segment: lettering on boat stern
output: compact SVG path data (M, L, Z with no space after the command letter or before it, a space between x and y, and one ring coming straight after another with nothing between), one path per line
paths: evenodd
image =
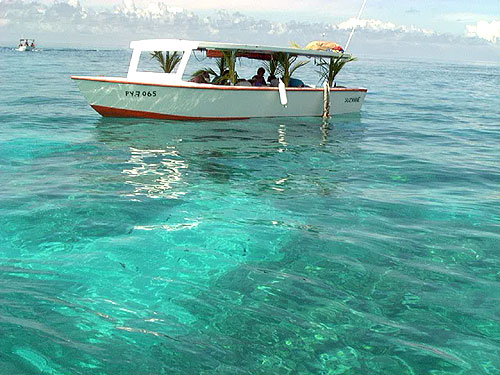
M128 97L155 97L157 96L157 92L148 90L142 91L137 90L135 91L127 91L129 90L125 91L125 96Z
M360 96L356 97L345 98L345 103L355 103L353 102L359 103L361 98Z

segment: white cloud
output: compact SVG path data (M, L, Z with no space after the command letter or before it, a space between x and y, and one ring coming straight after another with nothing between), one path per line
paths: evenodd
M500 45L488 43L477 38L468 38L439 33L415 27L374 19L350 19L336 24L319 22L297 21L280 22L250 17L244 13L221 11L201 16L195 12L173 7L174 0L168 5L163 1L151 1L144 3L140 0L121 0L115 7L101 8L91 7L88 0L70 0L45 2L13 0L0 1L0 42L8 46L22 34L28 33L39 40L41 46L101 47L127 47L131 40L154 38L176 38L276 45L287 45L292 40L304 46L312 40L325 39L345 43L353 24L359 27L349 50L355 54L407 56L422 56L426 54L431 57L451 56L456 51L454 56L471 59L480 58L494 61L500 54ZM492 41L499 40L500 21L481 23L468 27L468 33ZM465 56L463 50L470 51Z
M180 13L184 12L182 8L174 7L169 6L164 3L159 1L155 2L149 2L143 6L137 6L133 0L124 0L121 4L115 8L115 13L121 13L127 16L132 17L148 19L158 19L170 16L170 14Z
M213 0L209 1L203 0L155 0L161 3L174 7L180 7L194 11L199 10L213 10L250 11L261 10L265 12L273 11L301 11L313 9L336 9L337 13L346 9L351 15L358 10L361 4L353 4L351 0L275 0L271 1L267 0L234 0L230 1L224 0ZM85 4L92 6L102 6L104 2L106 6L119 6L124 0L84 0ZM136 7L146 7L150 2L150 0L135 0ZM52 2L55 0L39 0L46 3Z
M385 22L380 20L370 19L363 19L351 18L337 25L337 28L341 30L351 30L355 26L359 28L376 32L385 31L390 31L402 33L420 33L428 35L435 34L432 30L421 29L414 26L397 25L391 22Z
M476 22L476 25L466 25L467 35L472 36L476 36L480 38L484 39L490 42L496 43L500 38L500 20L489 22L483 20Z
M390 22L384 22L380 20L364 19L350 18L350 19L341 23L336 26L342 30L351 30L355 26L360 28L367 29L375 31L388 30L396 31L398 28L396 25Z

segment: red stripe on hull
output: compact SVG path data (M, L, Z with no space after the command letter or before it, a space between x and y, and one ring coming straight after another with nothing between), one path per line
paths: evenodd
M200 117L182 116L158 113L125 109L115 108L103 106L95 105L91 105L92 108L104 117L125 117L148 118L156 119L179 120L211 121L228 120L241 120L250 119L247 117Z

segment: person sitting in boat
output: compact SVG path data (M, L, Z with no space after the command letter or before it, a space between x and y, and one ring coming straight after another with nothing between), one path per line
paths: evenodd
M205 72L202 72L190 79L190 82L199 83L210 83L210 76L208 72L204 71Z
M272 87L278 87L279 83L279 80L275 75L271 74L268 78L269 85Z
M32 48L36 47L35 46L34 42L32 42L31 45Z
M264 76L265 70L263 67L261 67L257 69L257 74L253 76L251 81L253 86L266 86L266 82Z

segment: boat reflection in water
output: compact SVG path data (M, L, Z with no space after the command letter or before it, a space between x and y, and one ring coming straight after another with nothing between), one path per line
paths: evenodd
M187 193L177 189L184 184L182 171L189 166L180 157L178 152L174 146L168 146L163 149L146 149L146 150L130 147L130 158L127 163L131 165L131 168L122 170L122 173L127 176L126 183L134 186L134 191L128 195L133 197L144 195L150 198L163 198L176 199Z
M124 191L124 195L133 199L152 198L181 199L188 194L199 195L205 189L216 189L227 195L230 187L239 191L244 187L249 194L251 189L270 189L281 192L290 187L287 182L308 180L316 167L310 160L311 155L320 151L325 163L329 159L340 162L359 146L359 138L363 133L359 116L350 115L326 121L316 118L297 119L284 121L279 119L253 120L238 122L237 128L226 122L210 122L201 126L196 122L171 123L145 119L99 119L96 127L97 139L108 147L112 153L119 153L122 181L133 189Z
M178 199L187 193L187 185L183 174L188 170L188 165L177 149L180 139L164 136L155 125L154 121L125 119L116 120L100 119L97 124L97 137L99 141L104 143L113 151L125 152L128 156L121 166L120 174L125 177L123 182L134 189L123 194L136 200L141 197L154 198Z

